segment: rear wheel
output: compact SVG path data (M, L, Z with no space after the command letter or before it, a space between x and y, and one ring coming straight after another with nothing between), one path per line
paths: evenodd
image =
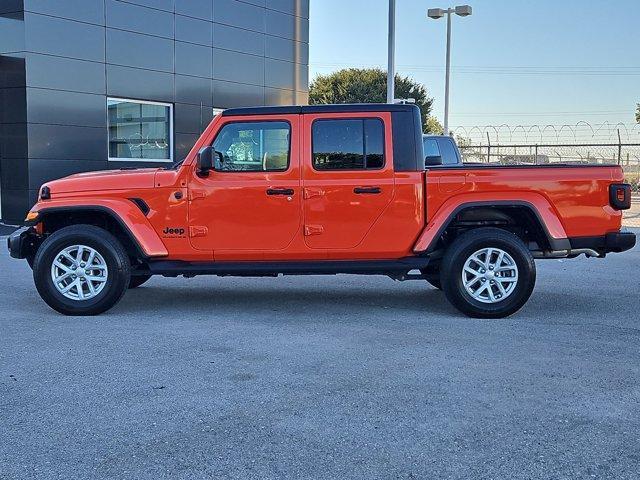
M48 305L55 310L66 315L94 315L99 314L113 307L121 298L128 287L130 274L130 263L126 252L120 243L114 236L102 229L89 225L76 225L63 228L55 232L46 239L38 250L34 262L33 276L39 294Z
M466 233L457 238L445 253L442 264L441 282L447 299L458 309L469 316L479 318L501 318L511 315L520 309L530 297L535 284L536 272L534 260L530 252L523 242L513 233L495 228L480 228Z

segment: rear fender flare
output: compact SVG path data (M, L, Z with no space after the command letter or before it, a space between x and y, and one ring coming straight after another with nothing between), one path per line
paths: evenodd
M168 256L168 252L162 241L141 210L133 201L116 199L88 200L84 202L80 199L73 199L73 202L52 200L42 204L38 204L30 211L39 213L36 222L40 222L47 214L56 213L88 212L93 211L103 213L109 216L119 224L144 258Z
M538 220L546 236L550 246L554 250L566 250L571 248L566 232L555 210L546 198L538 194L525 194L519 193L519 198L510 199L506 198L496 199L496 194L487 193L481 196L487 198L478 198L478 194L470 195L461 195L450 198L440 207L428 222L415 244L413 249L416 254L430 253L435 247L440 237L459 213L468 208L481 207L511 206L524 207L533 213Z

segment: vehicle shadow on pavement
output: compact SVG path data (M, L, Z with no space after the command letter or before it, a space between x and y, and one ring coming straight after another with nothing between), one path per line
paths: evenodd
M166 314L184 315L185 309L190 313L223 316L234 315L241 312L249 317L264 314L275 314L294 317L293 322L305 317L312 321L330 316L342 318L346 316L392 318L395 313L423 318L450 317L471 320L453 308L447 301L443 292L417 282L385 288L383 283L374 285L354 283L309 285L246 284L241 281L230 284L221 283L211 288L198 285L192 286L188 281L171 285L172 280L157 279L138 289L129 291L112 312L116 313L129 312L134 315L151 314L160 311ZM535 290L526 306L510 318L514 319L563 325L567 315L585 319L585 324L593 323L593 311L598 309L598 299L594 298L589 289L572 289L560 292L545 283L540 284ZM627 297L608 301L615 301L617 309L625 312L633 310L633 298ZM551 312L548 308L550 304L561 306L561 310ZM473 319L482 322L499 322L500 320Z
M460 315L447 301L442 292L424 285L417 295L415 288L386 291L371 288L361 289L351 286L347 290L334 287L319 291L311 287L307 288L295 287L278 288L268 287L261 288L254 285L244 285L240 290L228 286L214 290L200 287L178 286L174 288L150 284L127 293L115 310L139 313L162 310L165 314L171 311L183 312L186 307L191 312L213 312L223 315L240 311L248 315L273 312L317 318L332 315L345 315L372 316L379 315L390 316L393 312L414 313L418 315Z

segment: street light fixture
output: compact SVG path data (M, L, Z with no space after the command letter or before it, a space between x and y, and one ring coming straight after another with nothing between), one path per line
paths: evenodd
M472 7L468 5L461 5L453 8L443 9L439 8L429 9L427 13L428 17L434 19L442 18L446 13L447 17L447 32L446 55L446 67L445 90L445 102L444 125L444 134L449 136L449 124L448 120L449 112L449 94L450 72L451 19L451 14L454 13L459 16L465 17L472 14Z

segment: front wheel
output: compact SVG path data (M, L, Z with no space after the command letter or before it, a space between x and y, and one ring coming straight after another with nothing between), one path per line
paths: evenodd
M527 302L534 288L536 276L535 262L530 252L523 242L513 233L495 228L480 228L468 232L458 237L446 251L442 262L441 279L444 292L448 300L458 309L469 316L479 318L503 318L515 313Z
M122 297L128 287L130 276L130 263L126 252L120 242L112 235L103 229L89 225L76 225L63 228L50 235L39 248L34 260L33 274L36 287L41 297L51 308L65 315L94 315L102 313L114 306Z

